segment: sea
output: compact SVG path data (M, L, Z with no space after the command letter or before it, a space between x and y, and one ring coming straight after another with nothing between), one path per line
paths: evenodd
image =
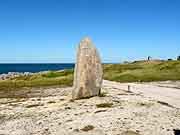
M75 64L73 63L52 63L54 64L50 63L41 63L31 64L33 63L29 64L24 64L20 63L22 64L0 64L0 74L4 74L5 72L5 74L9 72L29 72L34 73L44 71L53 71L66 69L70 69L74 68Z

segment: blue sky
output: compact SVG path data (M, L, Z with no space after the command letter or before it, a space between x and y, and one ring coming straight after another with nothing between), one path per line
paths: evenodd
M48 63L54 62L61 63L65 63L74 62L75 60L77 46L79 42L83 37L88 36L91 38L98 49L102 58L103 62L115 62L130 61L147 58L149 55L155 58L167 59L168 58L176 58L180 53L180 0L0 0L0 63L37 63L35 62Z

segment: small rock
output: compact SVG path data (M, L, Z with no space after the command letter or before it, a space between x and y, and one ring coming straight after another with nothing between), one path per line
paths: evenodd
M45 131L49 131L49 128L47 127L44 128Z
M53 103L57 103L54 101L49 101L46 103L52 104Z
M70 110L72 108L70 107L65 107L65 110Z
M87 125L89 126L86 126L80 130L87 132L93 130L95 127L91 125Z
M95 111L94 113L106 112L108 110L97 110L99 111Z

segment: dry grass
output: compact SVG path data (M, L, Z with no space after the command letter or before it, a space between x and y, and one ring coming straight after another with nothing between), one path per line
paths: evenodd
M14 78L10 80L1 80L0 83L0 91L11 91L28 88L37 87L41 87L54 86L63 87L72 86L73 80L73 70L65 70L60 72L56 71L50 71L46 73L41 74L39 73L33 75L27 76L22 76Z
M144 82L157 81L176 80L180 80L180 61L136 61L136 62L125 64L108 64L104 65L104 79L113 81L122 82Z

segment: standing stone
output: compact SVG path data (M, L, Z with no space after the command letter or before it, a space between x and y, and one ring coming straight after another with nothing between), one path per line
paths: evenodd
M102 80L103 72L100 58L96 48L95 47L89 38L85 38L80 42L77 55L77 61L75 66L74 81L74 88L72 94L72 98L74 99L78 99L90 97L99 95L100 93L102 82Z

